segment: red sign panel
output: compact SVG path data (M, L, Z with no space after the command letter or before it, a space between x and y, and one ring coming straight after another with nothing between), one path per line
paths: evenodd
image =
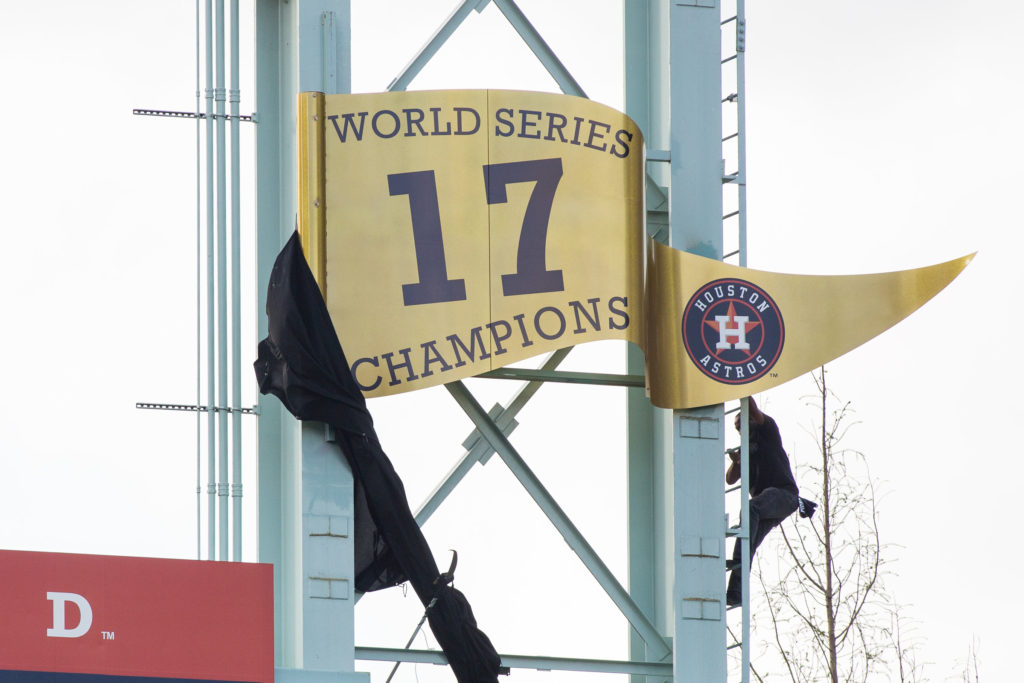
M33 683L37 681L98 682L117 675L119 683L157 679L274 683L272 565L28 552L0 551L0 680Z

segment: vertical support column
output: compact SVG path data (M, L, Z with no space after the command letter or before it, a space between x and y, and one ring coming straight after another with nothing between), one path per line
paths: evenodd
M228 465L228 413L224 410L229 406L228 383L228 300L227 295L228 279L227 264L228 225L227 216L227 172L225 110L226 95L225 78L225 45L226 37L224 0L215 0L216 48L215 52L216 152L216 190L217 194L216 251L217 256L216 273L217 404L217 498L218 560L228 561L229 470Z
M240 124L239 118L240 96L240 29L239 0L231 0L229 13L230 23L230 84L228 95L230 105L231 195L231 258L230 263L232 299L230 308L231 312L231 408L232 476L230 490L232 502L232 561L242 562L242 415L239 411L242 407L241 318L241 251L240 247L241 231Z
M724 578L724 430L722 406L670 413L653 408L639 392L631 392L629 400L629 534L630 590L639 605L652 608L655 623L673 638L674 681L703 683L726 680ZM670 246L713 258L722 257L720 11L717 0L673 0L669 2L627 2L625 18L626 98L627 113L642 126L648 150L667 151L669 162L648 163L648 230L652 235L665 220L665 208L656 202L662 182L668 187L669 208L667 239ZM643 363L639 353L629 350L629 372L638 372ZM631 639L631 657L644 659L644 643Z
M257 313L257 338L265 338L268 332L266 314L266 286L275 258L294 226L296 175L294 132L296 115L287 102L288 96L296 91L293 13L278 0L257 0L255 7L256 109L258 120L256 131ZM296 494L301 474L299 458L298 425L286 412L276 398L260 395L258 399L258 560L274 564L275 662L276 667L299 668L302 660L301 595L301 499Z
M724 436L723 405L673 413L672 462L673 466L675 566L673 601L676 609L674 624L674 667L676 683L706 683L726 680L726 627L724 586ZM673 0L670 10L671 128L670 244L676 248L715 259L722 258L721 61L720 10L718 0Z
M336 447L327 441L324 424L297 424L274 397L260 397L259 454L259 560L275 563L275 660L277 681L368 681L368 676L351 673L354 665L354 601L351 534L353 502L352 475ZM257 109L257 276L259 336L266 336L266 287L275 256L296 225L297 191L296 108L299 91L343 92L349 90L349 0L256 0Z
M628 445L627 513L628 522L629 591L637 605L648 611L648 616L664 635L671 635L671 533L664 524L670 517L671 494L666 457L671 451L664 446L665 438L670 432L670 412L653 407L643 390L632 388L627 393ZM664 150L668 147L669 123L667 115L668 23L667 4L659 0L624 3L624 72L630 75L625 81L625 112L641 127L648 150ZM647 213L648 233L651 225L667 223L667 204L650 200L653 189L649 187ZM668 185L668 164L650 162L646 170L649 184ZM627 349L627 373L643 375L645 368L643 352L630 345ZM649 660L646 643L636 633L630 631L630 658L636 660ZM643 683L649 679L645 676L633 675L634 683Z
M671 193L670 197L671 247L714 259L722 258L722 181L721 42L719 0L673 0L670 17L671 105Z
M215 160L214 123L216 118L214 104L214 33L212 0L206 0L204 17L205 39L205 92L206 108L205 112L206 246L206 326L205 331L206 347L207 407L217 406L216 397L215 293L215 235ZM217 497L216 486L216 436L217 412L211 409L207 415L207 559L215 560L217 531L216 522Z
M354 545L351 531L354 527L354 505L352 491L352 474L347 462L337 446L329 442L325 424L304 423L302 430L302 503L303 625L303 669L308 670L352 672L354 668L354 579L353 575Z
M718 405L685 411L674 411L673 471L675 547L674 563L675 569L673 600L676 609L674 628L675 634L674 667L676 683L713 683L726 681L726 609L724 597L725 555L724 520L723 407Z

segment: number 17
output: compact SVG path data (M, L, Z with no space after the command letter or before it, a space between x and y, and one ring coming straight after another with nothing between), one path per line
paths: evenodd
M506 203L508 184L536 181L524 214L518 247L516 272L502 275L502 287L504 296L564 291L562 270L548 270L546 264L546 244L549 221L555 193L562 174L561 158L549 159L483 165L485 192L488 205ZM405 306L463 300L467 298L464 279L448 278L434 170L388 174L390 196L408 195L419 282L402 284Z

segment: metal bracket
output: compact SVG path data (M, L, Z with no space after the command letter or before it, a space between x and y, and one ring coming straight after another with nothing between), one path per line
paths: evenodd
M349 599L351 595L349 581L347 578L337 577L326 577L310 576L308 586L309 597L315 599L344 600Z
M722 557L722 539L714 537L684 536L681 538L680 551L681 556L686 557L714 558L718 558Z
M138 409L147 409L166 410L184 412L218 412L237 413L251 415L258 415L258 407L246 408L223 407L187 404L173 404L159 403L137 402L135 407Z
M718 439L720 434L720 421L718 418L704 417L692 417L688 415L679 415L679 437L684 438L707 439Z
M680 614L683 619L690 619L720 621L722 618L722 603L719 599L715 598L687 597L682 599Z
M200 112L140 109L132 109L133 115L165 117L170 118L201 119L207 118L229 120L235 119L248 122L256 123L256 117L255 113L251 115L240 115L234 116L226 114L214 114L208 115Z
M309 537L335 538L348 538L350 534L350 527L349 518L344 516L317 516L307 520L308 526L317 528L309 530Z

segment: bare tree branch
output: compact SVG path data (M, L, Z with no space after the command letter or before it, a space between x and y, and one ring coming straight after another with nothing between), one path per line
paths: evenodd
M878 510L879 492L862 452L843 446L857 424L851 402L838 400L828 385L825 368L813 376L817 393L812 404L817 410L815 429L817 459L798 468L798 473L813 478L820 511L815 520L788 519L781 527L784 569L779 569L769 583L760 567L758 575L768 597L774 650L791 681L845 681L850 683L882 679L915 681L919 670L913 655L915 641L905 639L896 615L896 606L885 590L886 560L880 532ZM771 673L762 666L757 680L765 680ZM965 680L970 680L970 661L964 670Z

